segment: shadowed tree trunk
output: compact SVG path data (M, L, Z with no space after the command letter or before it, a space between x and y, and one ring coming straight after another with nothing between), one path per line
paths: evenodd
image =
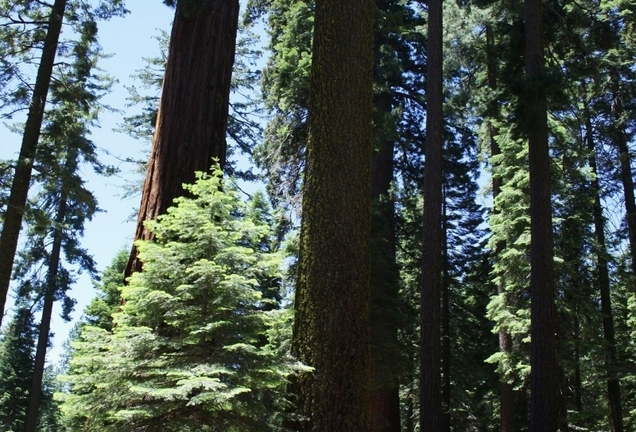
M396 362L398 353L397 326L397 303L398 289L395 236L394 204L390 194L390 188L393 177L393 143L388 143L374 155L372 167L372 192L374 211L373 210L371 241L371 319L370 323L371 341L370 361L371 373L369 404L369 432L400 432L399 386Z
M449 266L448 243L448 219L446 201L446 192L444 187L443 192L442 230L443 236L443 243L442 247L443 253L442 303L441 319L442 323L442 330L441 334L442 340L441 361L442 369L442 405L443 409L442 426L442 432L451 432L451 366L450 301L450 283Z
M18 159L0 237L0 325L4 314L4 307L10 283L14 259L16 251L28 194L36 151L41 129L46 101L51 80L63 18L66 7L67 0L55 0L49 19L47 33L44 40L42 56L39 65L23 136L20 153Z
M42 382L44 373L46 353L48 347L50 327L55 296L58 286L58 273L60 262L63 238L63 226L66 215L67 201L66 185L62 184L54 227L53 242L49 261L41 320L38 332L38 338L29 398L29 402L26 419L25 432L36 432L40 408L42 400ZM67 156L70 161L73 156Z
M428 0L428 19L427 84L426 92L427 104L425 159L422 269L421 304L420 314L421 349L420 364L420 423L427 432L442 432L443 423L441 372L441 305L443 259L442 254L442 174L443 125L442 24L442 0Z
M613 316L611 304L610 285L607 252L604 230L604 221L600 195L601 190L598 178L595 149L592 133L592 125L588 115L586 122L586 129L588 149L590 153L589 164L593 173L592 188L595 202L593 211L595 236L597 244L597 275L600 294L604 338L606 343L607 392L611 427L613 432L623 432L623 425L621 395L619 376L617 376L618 364Z
M134 240L150 240L153 236L143 225L144 221L153 219L166 212L175 198L184 194L182 184L195 182L195 171L209 171L213 157L223 169L226 157L226 131L232 70L234 60L239 11L239 0L179 0L177 6L170 41L169 52L152 149L143 190ZM142 268L134 245L125 274L129 276Z
M526 88L526 121L529 143L531 241L530 261L531 265L530 293L531 297L531 396L530 432L555 432L559 424L559 390L560 380L556 352L556 337L557 327L555 301L556 286L554 275L554 244L552 226L552 211L550 185L551 181L547 123L547 98L542 86L544 56L543 54L542 0L524 0L525 28L525 66L527 79Z
M634 185L631 166L631 157L629 151L623 108L623 95L621 94L619 73L615 70L610 70L610 76L612 91L612 107L614 118L614 126L612 132L612 138L619 154L620 170L620 176L623 187L625 208L629 242L632 274L630 288L633 294L636 295L636 201L634 191Z
M297 397L295 403L298 413L306 419L293 425L295 431L366 431L369 370L369 304L371 196L373 41L373 0L317 0L309 102L309 137L303 199L298 283L296 291L292 351L299 360L315 369L311 372L298 377L292 388Z
M368 411L368 432L400 432L400 415L398 370L396 360L399 352L397 335L398 331L397 315L398 301L398 273L396 261L395 212L393 199L390 193L394 167L394 144L391 137L387 137L387 131L378 130L375 134L377 149L374 154L372 164L372 204L373 208L371 238L371 281L370 286L371 298L370 321L370 389ZM385 124L381 121L382 116L390 115L392 109L391 98L381 66L382 46L386 43L385 30L376 22L374 34L374 83L384 90L374 96L375 113L380 117L379 125ZM390 0L375 0L378 11L388 10Z

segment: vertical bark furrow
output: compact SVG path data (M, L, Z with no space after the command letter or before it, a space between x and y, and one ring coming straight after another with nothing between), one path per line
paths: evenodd
M170 46L152 149L143 190L134 240L149 240L153 236L143 225L144 221L151 220L164 213L176 197L183 195L182 184L195 182L195 171L209 171L213 158L217 159L221 168L225 166L226 152L226 132L232 69L234 61L239 9L239 0L206 0L197 2L180 0L177 5L170 41ZM142 268L134 246L126 272L126 277Z
M371 211L372 105L373 51L373 0L317 0L316 4L313 54L310 84L309 119L309 139L303 198L299 269L292 346L297 358L315 369L312 374L305 374L295 385L297 410L306 420L294 426L297 431L366 431L369 366L369 287L370 261L369 246Z

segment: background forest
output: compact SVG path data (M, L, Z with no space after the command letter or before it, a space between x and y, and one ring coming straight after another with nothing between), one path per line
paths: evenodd
M145 144L147 151L117 167L103 161L110 148L99 148L90 137L108 107L103 101L117 79L101 69L100 25L128 14L123 0L0 0L0 117L21 140L20 153L0 162L0 430L5 431L527 431L636 431L636 206L632 163L636 130L636 3L632 0L429 0L164 0L175 11L171 30L156 34L160 52L136 75L119 128ZM136 196L134 244L125 244L109 266L100 272L91 249L81 244L86 225L101 208L86 181L87 172L127 178L126 194ZM57 306L68 322L76 302L69 293L83 272L92 278L95 294L68 336L59 362L50 362L52 319Z

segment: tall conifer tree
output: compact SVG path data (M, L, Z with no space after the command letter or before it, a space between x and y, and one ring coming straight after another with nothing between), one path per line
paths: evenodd
M441 306L443 261L442 256L443 245L442 224L442 157L444 124L443 119L443 66L442 47L443 43L442 16L442 0L430 0L428 7L427 91L426 141L425 150L424 202L422 269L420 324L421 337L420 354L420 424L432 432L443 432L443 419L441 373Z
M553 257L554 253L552 225L552 209L550 187L550 162L548 144L547 111L547 97L542 82L544 78L544 38L542 20L542 5L540 0L525 0L525 52L527 115L526 122L529 141L530 191L531 243L531 344L531 399L530 432L551 432L557 430L559 418L559 380L556 350L556 334L557 328L555 304L556 292Z

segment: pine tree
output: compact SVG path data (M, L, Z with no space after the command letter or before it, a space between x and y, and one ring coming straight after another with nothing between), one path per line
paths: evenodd
M283 316L271 294L279 289L280 255L263 249L263 239L270 237L270 226L257 215L260 203L248 208L239 199L238 193L217 169L213 177L200 174L197 183L185 188L192 198L180 197L166 215L147 224L157 240L137 242L144 265L143 272L134 273L126 287L120 287L124 303L114 317L113 331L86 324L75 342L69 371L63 380L70 384L70 393L60 395L65 421L70 430L99 431L138 430L184 431L241 430L274 430L281 421L283 412L287 405L282 395L287 376L299 367L267 340L278 334L276 324Z
M8 55L1 61L7 66L2 70L12 76L18 66L11 63L11 55L24 58L25 53L31 53L33 47L39 47L37 41L43 40L41 57L38 64L38 70L32 92L26 80L12 93L11 102L15 104L24 103L29 104L29 111L24 128L20 154L16 163L9 197L0 236L0 313L4 314L4 306L11 278L12 270L32 175L33 166L37 151L47 99L61 32L62 24L67 8L67 0L56 0L53 5L43 5L38 2L28 1L24 3L5 5L6 15L9 22L5 29L9 42L0 49L0 53ZM119 0L101 2L94 11L103 20L126 12ZM79 17L83 16L83 11L91 6L70 2L71 24ZM47 22L45 34L40 24L43 20ZM19 42L18 48L12 45ZM15 27L19 36L16 38ZM35 24L35 29L29 28ZM26 31L20 30L27 27Z

